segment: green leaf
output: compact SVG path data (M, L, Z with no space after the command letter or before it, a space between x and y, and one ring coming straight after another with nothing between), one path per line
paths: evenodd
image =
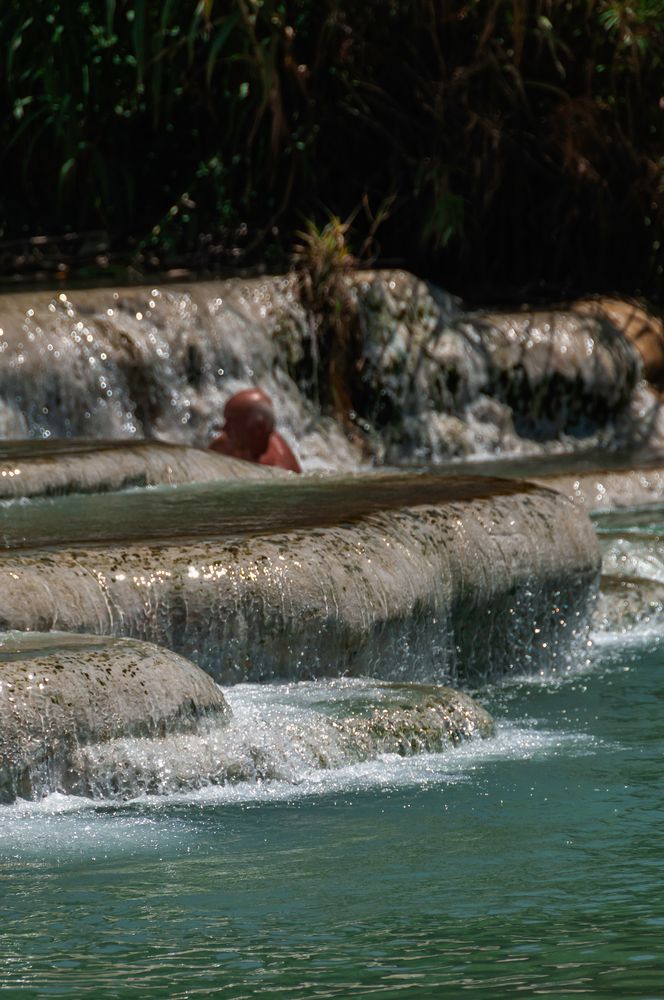
M109 36L113 35L113 25L115 16L116 0L106 0L106 29Z
M145 73L145 0L135 0L135 14L132 25L132 39L136 60L137 74L139 85L142 85Z
M206 81L209 87L212 77L216 61L220 51L230 35L238 20L239 12L234 15L227 18L215 36L210 48L206 68Z
M74 167L76 161L76 157L69 157L61 167L58 178L58 203L61 204L65 184Z
M160 24L162 34L163 34L170 20L173 9L175 4L175 0L165 0L162 9Z
M204 5L204 0L199 0L196 6L193 18L189 29L187 42L189 57L189 62L193 63L195 39L202 19Z
M11 76L14 57L22 42L23 38L23 34L28 27L33 23L34 19L30 17L23 22L17 29L12 38L9 45L7 62L6 77L9 82Z

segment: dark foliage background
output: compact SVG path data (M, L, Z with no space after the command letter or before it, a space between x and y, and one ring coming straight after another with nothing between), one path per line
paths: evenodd
M199 270L252 266L283 267L306 220L351 219L351 248L360 256L398 263L472 298L545 296L607 290L661 297L664 209L664 0L467 0L68 0L32 0L28 5L5 1L0 10L0 45L5 59L0 87L0 269L4 274L61 271L88 277L182 266Z

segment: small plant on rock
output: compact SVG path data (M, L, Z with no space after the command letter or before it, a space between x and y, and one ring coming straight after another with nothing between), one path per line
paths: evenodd
M359 334L357 314L349 274L358 264L346 241L351 224L333 216L322 228L309 219L304 230L296 234L299 240L293 250L292 261L297 278L301 300L311 315L311 333L308 353L298 377L308 381L324 407L328 408L350 428L352 424L352 400L359 347Z

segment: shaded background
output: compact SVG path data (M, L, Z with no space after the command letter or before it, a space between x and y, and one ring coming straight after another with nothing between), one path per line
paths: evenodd
M399 264L474 300L555 297L602 290L661 299L664 186L664 1L552 2L519 0L286 0L157 0L35 0L30 4L2 4L0 35L4 64L0 87L0 276L123 280L170 268L187 268L198 274L287 266L297 231L309 221L322 228L332 215L350 221L349 246L362 260Z

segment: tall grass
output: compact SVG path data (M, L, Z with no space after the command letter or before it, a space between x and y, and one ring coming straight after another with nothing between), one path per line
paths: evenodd
M607 288L662 294L662 244L664 240L664 0L251 0L31 0L31 4L4 3L0 9L0 46L4 56L0 87L0 241L12 247L31 237L105 231L114 253L142 270L186 262L188 267L285 262L304 219L353 218L355 245L368 244L381 260L395 260L469 295L532 294Z

